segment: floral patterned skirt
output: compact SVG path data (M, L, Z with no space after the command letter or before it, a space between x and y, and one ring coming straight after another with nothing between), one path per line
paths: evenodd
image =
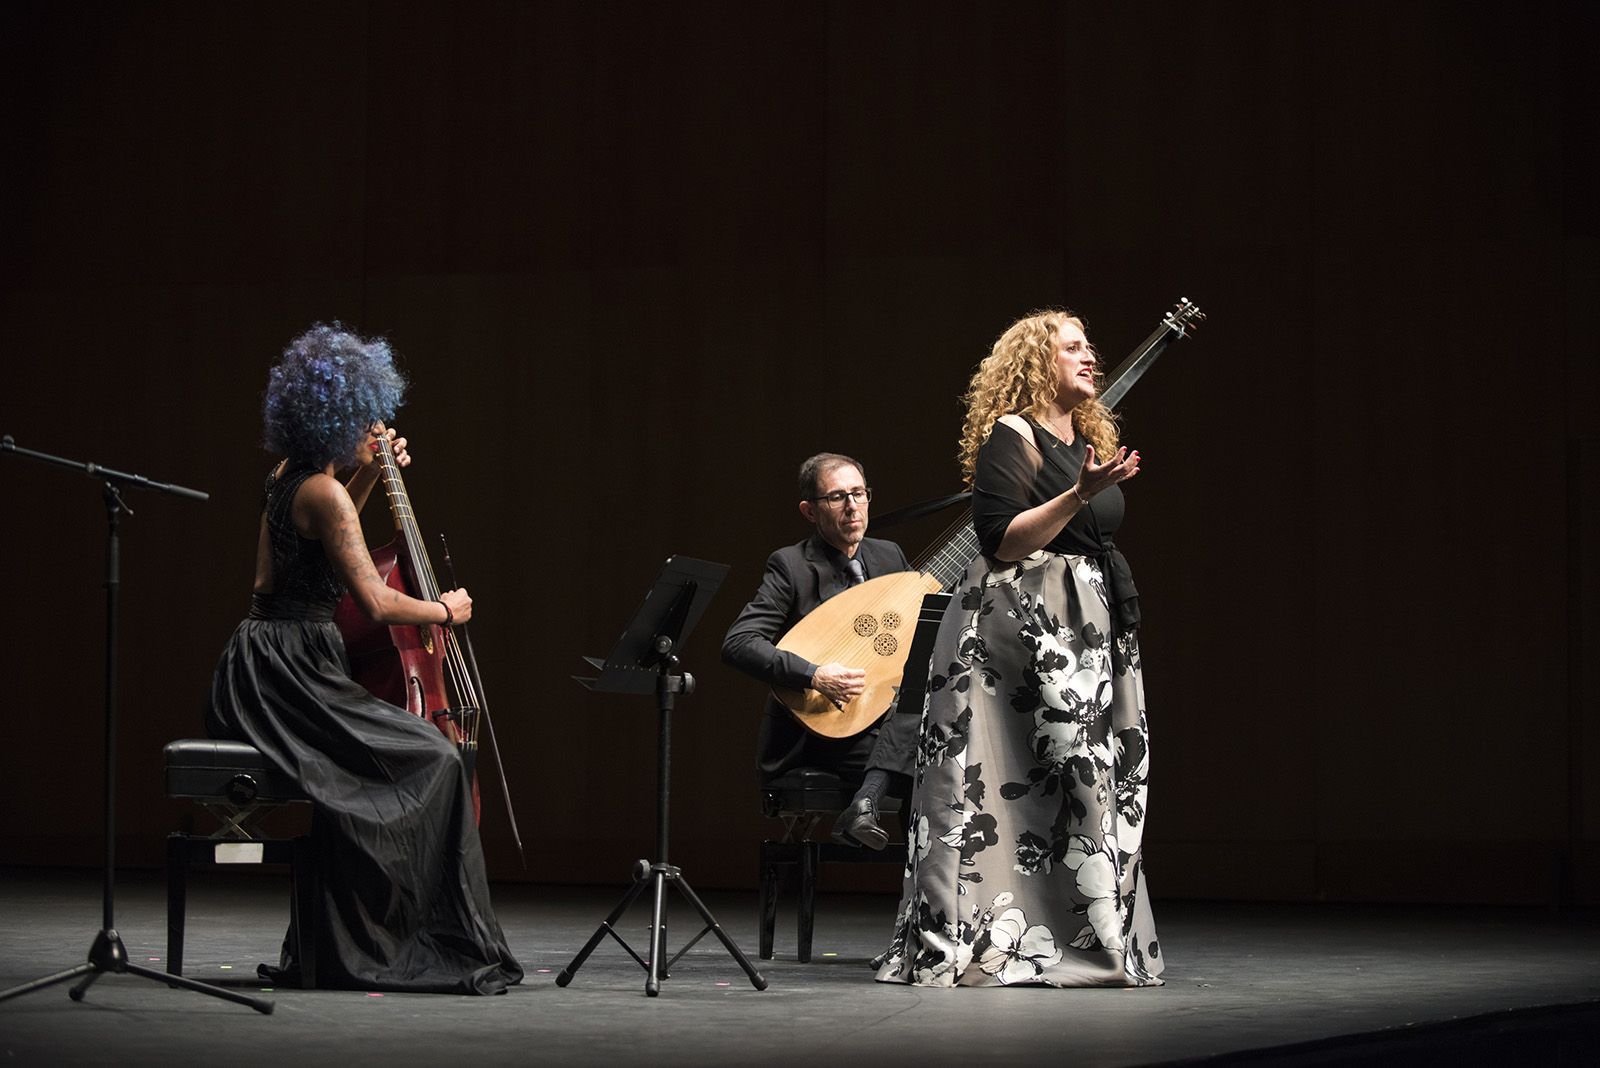
M910 819L909 857L896 929L889 950L875 962L879 981L934 985L1158 986L1163 965L1140 863L1148 773L1148 738L1136 634L1112 638L1104 579L1092 558L1037 553L1021 562L994 568L981 556L971 564L942 622L934 647Z

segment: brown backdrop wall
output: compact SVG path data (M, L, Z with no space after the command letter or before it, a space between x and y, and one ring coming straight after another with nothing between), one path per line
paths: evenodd
M733 574L684 652L701 685L677 717L673 853L700 886L751 886L759 837L751 764L760 688L718 663L717 643L774 548L804 536L790 486L799 459L823 448L856 454L870 467L879 512L956 488L957 395L994 335L1031 307L1069 302L1110 356L1126 353L1180 294L1199 301L1211 322L1169 354L1124 405L1127 438L1147 456L1123 539L1144 596L1155 763L1147 857L1157 894L1246 898L1524 902L1600 900L1600 749L1594 713L1597 346L1587 320L1597 290L1595 10L1580 3L1127 4L1123 5L593 4L7 5L0 16L6 164L0 171L0 429L25 445L210 490L205 505L134 493L124 527L119 856L149 866L186 812L160 795L161 744L197 732L213 658L247 603L261 475L258 396L283 342L315 320L389 336L415 383L399 420L418 458L408 479L425 528L446 531L479 610L474 627L531 862L522 872L497 809L486 807L484 838L498 878L615 884L653 840L654 718L649 701L591 695L570 682L582 653L603 654L667 554L729 562ZM11 727L1 780L0 863L92 865L99 860L103 510L93 481L0 456L0 676ZM930 520L892 532L915 555L940 529Z

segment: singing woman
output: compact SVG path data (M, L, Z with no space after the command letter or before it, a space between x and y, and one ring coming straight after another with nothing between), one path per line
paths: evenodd
M214 675L206 724L213 737L249 742L300 784L313 801L312 836L319 883L316 984L350 989L481 994L500 993L523 977L492 910L468 777L458 752L433 724L371 696L350 677L348 658L332 616L345 590L368 617L383 623L465 623L473 605L465 589L448 591L437 601L418 600L385 585L367 552L357 514L377 481L376 433L390 438L399 464L410 464L406 442L385 425L402 401L405 385L385 341L363 339L334 325L318 325L291 342L271 372L264 400L265 445L283 458L266 478L250 610L225 646ZM262 977L279 984L296 984L302 972L288 938L278 967L261 966ZM346 483L335 476L354 468Z
M974 526L982 549L956 591L936 638L910 820L909 860L895 934L878 970L879 980L934 986L964 985L1157 986L1163 966L1141 867L1148 765L1147 728L1137 636L1138 599L1125 561L1111 540L1124 515L1122 484L1139 473L1140 455L1121 446L1112 413L1098 401L1099 366L1081 320L1064 311L1030 314L1006 330L970 381L959 457L973 493Z

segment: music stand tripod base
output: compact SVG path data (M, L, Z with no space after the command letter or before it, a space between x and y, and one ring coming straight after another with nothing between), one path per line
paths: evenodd
M559 987L567 987L579 969L604 937L609 935L647 972L645 993L652 998L659 995L662 980L670 977L671 967L708 933L714 934L745 972L756 990L765 990L769 983L753 966L737 946L722 929L711 912L683 877L680 869L672 865L641 860L636 863L633 874L634 883L570 963L557 974L556 982ZM705 926L674 955L666 960L666 927L664 922L665 888L670 882L698 913ZM653 905L648 956L642 957L616 930L616 923L648 887L652 891Z
M693 693L694 676L682 671L674 649L681 645L729 568L723 565L677 556L668 558L657 581L606 661L585 658L602 672L599 678L577 680L593 689L612 692L641 693L654 689L658 707L657 861L640 860L634 865L631 886L556 980L558 987L567 987L585 961L608 934L646 971L646 996L655 997L673 965L706 935L713 933L745 973L756 990L766 990L768 983L722 928L677 867L667 862L670 785L670 721L677 693ZM666 956L665 906L667 885L671 884L697 912L705 926L668 960ZM647 889L651 890L653 905L647 953L642 956L615 930L618 920Z

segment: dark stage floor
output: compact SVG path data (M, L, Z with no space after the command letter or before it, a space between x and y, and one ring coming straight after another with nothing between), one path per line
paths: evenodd
M104 975L77 1004L60 985L0 1004L0 1060L7 1064L261 1064L610 1063L815 1065L1049 1061L1079 1065L1134 1065L1214 1057L1226 1063L1597 1063L1600 1046L1600 917L1507 909L1275 906L1156 901L1157 923L1169 961L1165 988L1141 990L919 990L874 984L864 962L882 948L895 902L882 896L823 896L818 909L816 961L796 963L792 911L781 912L777 960L758 963L771 987L759 993L709 937L680 962L658 998L644 997L642 970L608 939L564 990L553 979L617 900L621 886L584 890L505 886L495 896L509 940L530 972L524 986L495 998L278 990L272 1016L130 975ZM0 876L0 989L79 964L100 924L99 873L4 869ZM287 916L287 877L194 871L185 973L229 985L248 982L257 961L274 956ZM117 923L133 960L164 967L164 887L152 872L123 875L117 893ZM706 902L752 960L756 950L753 894L710 894ZM670 927L674 949L691 930L687 909L677 908ZM624 919L642 945L649 914L647 901Z

